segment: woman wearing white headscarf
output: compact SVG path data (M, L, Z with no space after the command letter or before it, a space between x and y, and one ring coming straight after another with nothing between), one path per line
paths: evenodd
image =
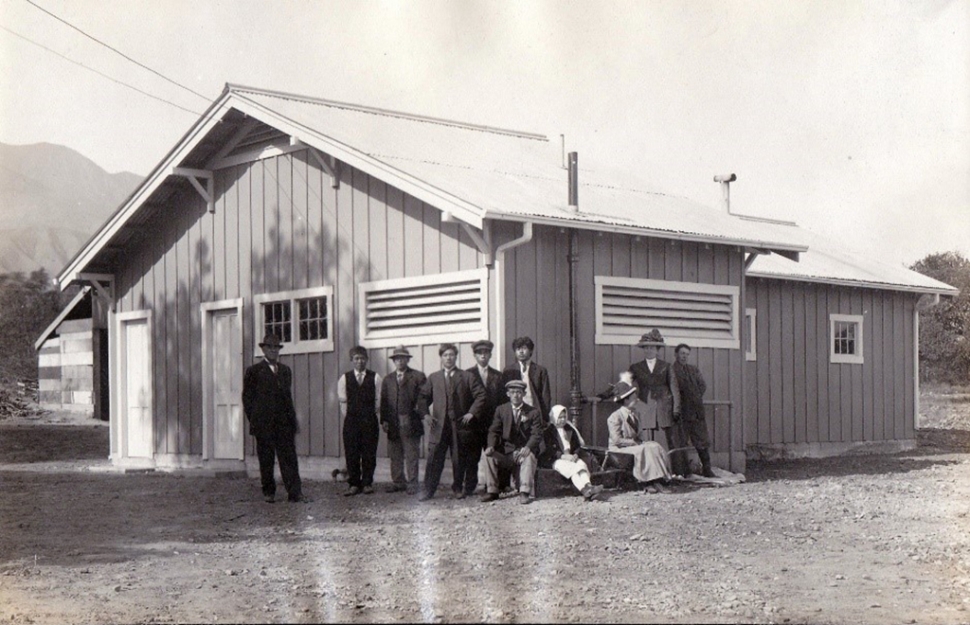
M623 405L608 418L609 440L609 450L616 453L631 454L634 459L633 477L645 486L645 491L654 493L667 491L664 485L671 477L666 454L662 446L656 442L642 440L640 417L636 408L639 401L636 388L624 380L614 386L614 400Z
M603 486L591 484L588 466L578 455L579 448L585 443L578 431L567 419L567 409L561 405L554 405L549 414L551 424L545 429L544 436L545 448L539 463L544 468L551 468L570 481L582 494L587 502L596 498L602 490Z

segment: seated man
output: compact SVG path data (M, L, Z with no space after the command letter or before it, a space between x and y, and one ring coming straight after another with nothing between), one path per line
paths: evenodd
M582 494L586 501L591 501L597 497L604 487L597 485L590 484L590 473L587 465L578 455L579 448L584 444L582 437L572 424L567 419L567 409L561 405L555 405L550 412L551 425L547 426L544 433L545 448L538 464L544 468L550 468L571 481Z
M496 409L488 434L488 443L485 451L487 470L487 493L482 497L481 502L490 502L499 499L500 484L517 472L521 504L529 504L534 497L534 479L545 422L538 410L524 403L526 384L519 380L510 380L505 385L510 402L502 405Z
M665 452L661 444L651 441L643 441L641 437L641 425L635 408L638 402L637 388L622 380L614 388L614 400L623 405L608 418L609 440L609 451L633 455L634 459L633 477L645 486L645 491L653 493L663 493L668 492L664 485L671 477Z

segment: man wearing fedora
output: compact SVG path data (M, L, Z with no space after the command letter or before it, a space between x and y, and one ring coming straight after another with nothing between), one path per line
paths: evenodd
M621 406L607 418L610 452L632 455L634 460L633 475L645 488L648 493L667 493L664 483L670 479L666 455L659 443L644 440L642 433L644 428L638 408L644 404L639 400L637 387L621 380L614 386L614 401Z
M496 407L506 401L507 397L502 381L502 373L489 365L494 345L490 340L479 340L473 344L472 348L476 362L474 366L465 371L480 377L485 391L485 400L480 419L478 419L478 438L475 442L476 448L471 452L475 463L470 469L475 477L474 482L476 489L478 483L477 476L482 452L486 446L488 432Z
M659 428L664 432L673 472L682 476L690 475L685 451L681 450L683 438L680 433L681 410L680 405L680 394L677 378L670 363L658 358L659 350L665 346L664 339L658 329L652 329L650 332L642 335L637 345L643 349L645 358L630 365L629 369L634 385L638 388L640 398L646 406L644 415L640 415L643 428L651 430Z
M509 402L497 407L488 434L488 444L484 452L487 465L487 491L480 501L485 503L497 500L503 483L507 483L511 476L517 474L521 504L529 504L534 497L534 480L540 454L546 422L538 410L524 402L526 384L520 380L509 380L505 385Z
M410 495L417 493L418 483L420 439L424 432L421 414L418 409L418 399L420 390L426 382L425 373L408 367L412 355L403 345L394 349L390 357L396 370L383 379L380 395L380 423L387 436L392 480L392 485L387 488L387 492L405 491Z
M376 467L376 454L379 441L378 408L380 404L382 384L380 375L367 368L368 356L366 349L359 345L350 349L349 354L354 367L339 378L337 391L340 413L343 420L343 438L348 475L348 490L344 496L354 496L361 493L373 494L373 478Z
M538 410L543 420L547 420L552 406L551 401L551 388L548 373L545 367L537 364L532 359L535 348L535 344L529 336L515 338L512 344L512 348L515 354L516 361L508 366L503 371L503 383L513 380L523 381L526 385L524 402Z
M462 499L473 493L477 482L477 457L472 467L473 443L477 438L479 427L476 420L480 419L485 400L485 391L478 376L460 369L456 365L458 349L454 344L448 343L440 345L439 352L442 368L429 374L419 394L419 412L429 418L428 439L428 455L426 463L424 487L420 500L425 501L434 497L442 474L446 455L450 452L452 461L453 477L452 489L454 498Z
M303 495L295 445L295 436L299 428L291 392L292 376L290 368L278 361L282 343L277 335L267 334L259 345L265 358L245 370L242 396L244 412L249 423L249 433L255 437L260 471L262 492L265 500L272 504L275 500L276 486L274 474L274 466L277 458L289 502L308 501Z

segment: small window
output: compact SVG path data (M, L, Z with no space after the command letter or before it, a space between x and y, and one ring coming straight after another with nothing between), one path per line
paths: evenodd
M333 351L332 290L329 286L305 290L258 295L254 296L255 310L255 340L254 350L257 355L262 354L257 342L267 334L276 334L284 344L282 354Z
M863 315L844 315L832 314L830 318L830 362L837 363L863 364Z
M745 315L747 326L745 354L746 361L757 361L757 311L753 308L746 308Z

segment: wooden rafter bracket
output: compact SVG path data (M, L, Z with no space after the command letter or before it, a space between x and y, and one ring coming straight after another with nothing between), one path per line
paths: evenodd
M215 213L214 194L214 178L213 171L181 167L173 167L172 171L172 175L186 177L190 182L202 198L206 201L209 212ZM200 179L205 181L205 186L200 183Z
M114 310L113 284L114 276L110 274L82 273L78 275L79 279L89 282L94 288L96 295L109 310ZM107 289L102 283L107 282Z
M311 156L316 162L331 178L331 186L335 189L339 188L339 161L331 156L322 154L315 148L305 143L297 137L291 135L290 142L292 146L303 147L307 149Z

